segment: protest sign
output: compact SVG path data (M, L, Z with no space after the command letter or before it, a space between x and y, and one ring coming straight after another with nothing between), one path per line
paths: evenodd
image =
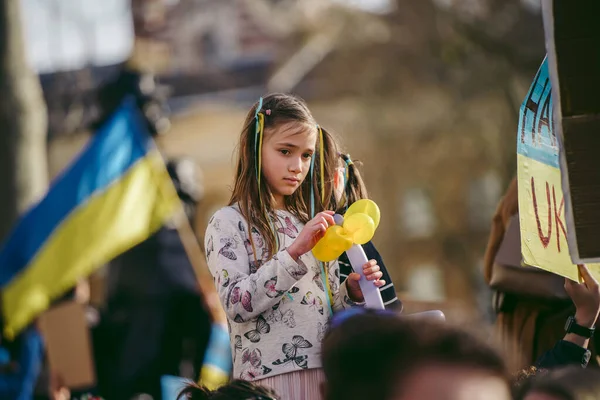
M600 262L600 249L597 238L600 227L600 169L597 162L600 149L600 97L598 93L600 89L600 59L594 50L600 41L600 31L597 26L596 17L600 11L600 5L597 1L585 0L574 2L563 0L544 0L543 5L544 25L548 55L548 68L554 102L554 134L561 150L559 156L568 247L572 262L577 263Z
M565 202L561 182L561 174L559 166L559 142L554 131L552 92L547 59L545 59L537 73L522 105L520 111L517 139L518 188L521 235L521 247L524 264L540 268L574 280L579 280L578 269L572 262L567 244L567 227L565 221ZM596 277L600 277L600 265L593 264L588 266Z

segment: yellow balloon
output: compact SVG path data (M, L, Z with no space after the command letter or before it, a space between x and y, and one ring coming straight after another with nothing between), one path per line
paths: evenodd
M342 253L350 248L353 243L351 239L344 234L344 229L340 226L331 226L326 232L324 236L315 246L312 251L314 256L320 261L327 262L337 259Z
M344 221L343 226L335 225L328 228L324 236L314 247L312 251L314 255L319 261L328 262L337 259L343 252L348 250L355 244L361 245L366 243L371 240L378 225L380 220L380 211L377 205L372 200L364 199L356 202L349 207L344 217Z
M348 209L344 216L345 220L351 216L355 214L365 214L372 218L374 225L374 229L377 229L380 221L380 212L379 208L376 203L371 200L367 199L361 199L352 204Z
M375 232L374 220L366 214L358 213L352 215L344 220L343 226L345 230L355 244L364 244L371 240Z

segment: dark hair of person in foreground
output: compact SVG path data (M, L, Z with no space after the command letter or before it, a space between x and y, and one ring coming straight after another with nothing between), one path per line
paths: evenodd
M515 396L515 400L577 400L600 399L600 370L594 368L584 369L577 365L573 365L567 367L548 371L544 371L531 378L520 387Z
M255 384L251 382L240 380L234 380L229 383L213 391L211 391L194 383L187 386L178 396L178 400L265 400L281 400L278 394L273 390L269 388Z
M390 313L372 312L367 311L337 322L335 317L323 343L322 359L326 382L322 388L325 400L388 399L400 400L418 398L434 400L440 398L461 398L461 393L481 391L488 400L510 399L508 372L503 358L489 345L477 336L466 331L440 322L423 319L400 317Z

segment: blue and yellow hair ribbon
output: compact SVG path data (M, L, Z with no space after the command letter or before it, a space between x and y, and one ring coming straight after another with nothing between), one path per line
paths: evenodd
M324 141L322 128L317 123L317 127L319 134L319 140L320 178L321 200L322 204L324 203L325 195L325 185L324 152ZM328 277L328 269L323 262L319 262L321 269L321 277L327 292L326 301L331 314L333 315L333 297ZM311 181L311 218L314 218L315 214L315 204L314 187L315 183L313 178L315 157L313 157L311 161L310 173Z
M340 159L341 157L345 164L343 168L344 168L344 176L343 191L342 191L344 198L344 206L348 206L347 202L349 197L347 192L349 189L348 184L350 176L350 172L349 170L350 166L354 164L350 156L350 154L345 154L347 155L340 154Z
M320 166L321 196L321 201L324 202L325 196L324 172L324 144L323 133L322 129L318 124L317 127L319 132L320 142Z
M260 97L259 102L256 108L254 118L255 116L255 144L254 142L255 154L257 161L255 167L257 178L260 174L259 172L260 166L260 162L258 162L258 153L259 155L258 148L258 139L260 128L259 118L258 116L262 107L263 99L264 98ZM259 186L259 192L260 190L260 184Z
M263 99L261 96L255 111L255 141L256 171L258 187L258 191L261 208L268 222L276 243L275 253L279 251L280 245L278 236L265 204L262 199L261 188L262 164L262 148L264 133L264 115L261 111L263 104ZM257 255L251 233L250 231L250 240L255 260L258 260Z

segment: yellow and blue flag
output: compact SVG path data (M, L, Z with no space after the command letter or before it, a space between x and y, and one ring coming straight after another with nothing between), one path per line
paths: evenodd
M12 338L41 312L47 309L51 301L66 292L80 278L86 276L116 256L148 238L181 208L181 204L160 154L148 132L147 126L136 104L135 98L126 98L110 119L103 124L85 149L63 174L54 181L44 198L27 212L18 222L0 250L0 285L4 323L4 334Z
M232 366L232 357L229 339L229 334L226 326L218 323L212 323L211 332L205 355L200 373L199 383L211 390L215 390L219 387L227 383L230 377Z

